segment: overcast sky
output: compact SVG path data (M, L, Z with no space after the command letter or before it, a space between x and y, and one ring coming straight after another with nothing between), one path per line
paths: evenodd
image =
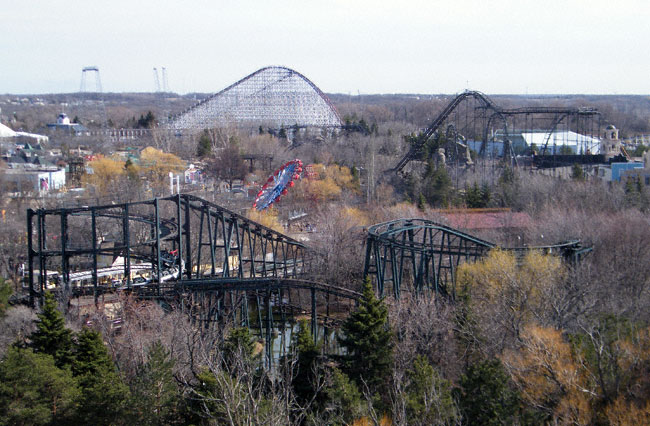
M79 92L83 66L98 65L104 92L155 91L152 67L166 67L170 89L176 92L215 92L262 67L279 64L299 71L327 93L456 93L468 88L490 93L559 93L650 94L650 1L627 0L558 1L554 0L449 0L445 1L393 0L232 0L190 1L142 0L82 1L0 0L0 93L42 93Z

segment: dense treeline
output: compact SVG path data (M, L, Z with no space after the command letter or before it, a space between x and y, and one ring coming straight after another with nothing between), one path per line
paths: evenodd
M2 361L0 365L0 411L8 424L84 423L91 417L99 423L230 424L360 424L477 424L504 423L645 424L650 414L650 286L650 227L647 188L643 185L609 185L577 178L565 180L502 168L496 176L459 191L451 185L427 188L415 180L414 192L423 187L433 195L422 203L389 201L365 206L359 203L359 183L348 167L331 164L316 167L323 179L296 189L294 203L317 200L313 223L320 229L311 243L321 254L314 267L323 281L359 289L364 225L398 217L418 216L442 221L440 214L430 206L461 205L506 206L529 214L533 220L526 229L484 232L480 236L496 241L518 241L533 245L577 236L595 249L577 266L534 252L519 261L497 250L484 260L459 269L456 301L430 295L405 295L399 300L377 300L368 286L364 287L364 299L343 325L340 343L346 356L324 353L322 342L314 342L306 325L300 326L290 355L273 372L262 369L263 347L254 334L244 329L209 330L191 323L178 309L165 312L156 305L125 299L118 314L123 323L117 331L100 315L83 321L69 316L66 325L50 297L36 320L32 311L22 306L6 307L10 288L5 284L0 291ZM432 174L455 173L434 167Z
M165 153L172 150L186 160L203 159L208 177L230 183L239 179L265 179L271 166L259 162L252 174L240 156L272 154L275 165L296 157L309 164L314 176L298 182L282 203L308 214L309 244L319 254L313 261L314 277L323 282L364 291L358 308L344 319L338 343L345 350L338 354L325 353L323 342L314 341L308 326L299 322L290 354L269 371L263 368L263 344L254 331L228 326L209 328L191 322L180 309L124 298L120 300L118 329L101 313L80 319L65 301L48 297L40 311L7 304L12 291L20 293L19 253L25 253L24 210L35 205L17 199L1 222L0 270L11 281L0 286L0 424L414 424L580 424L589 425L650 424L650 193L641 179L607 183L594 179L589 168L575 167L562 177L527 169L515 169L496 162L457 167L434 158L438 146L432 143L404 180L382 174L409 148L414 124L425 125L449 99L413 99L406 103L348 103L344 97L338 102L350 125L340 136L297 134L289 150L290 140L261 132L252 135L232 129L209 129L185 145L153 133L155 146L166 151L146 150L144 165L105 160L106 170L114 179L85 177L84 182L109 195L137 196L144 184L165 189L167 167L182 168ZM503 208L526 214L530 221L523 226L469 231L477 236L505 245L545 245L576 237L595 249L577 265L535 252L519 259L497 250L481 261L459 268L455 300L433 294L404 294L400 299L378 300L362 275L365 226L400 217L421 217L444 223L446 219L441 208ZM285 209L267 213L249 213L253 219L283 232L295 232L284 227ZM627 111L630 125L615 123L619 128L640 129L644 98L627 108L612 106L613 113ZM570 102L558 97L555 104Z

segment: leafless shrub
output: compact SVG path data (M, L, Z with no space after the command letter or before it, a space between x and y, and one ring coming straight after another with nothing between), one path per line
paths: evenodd
M10 345L17 341L22 341L35 330L35 325L36 315L35 311L25 306L20 305L10 308L6 313L5 317L0 320L0 357L2 357Z

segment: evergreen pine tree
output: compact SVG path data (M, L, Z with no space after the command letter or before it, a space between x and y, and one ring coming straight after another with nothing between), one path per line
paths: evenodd
M239 327L231 330L222 348L225 362L229 365L231 365L235 362L236 358L241 356L246 361L250 361L254 359L255 343L250 331L247 327Z
M210 136L208 130L204 130L199 139L197 146L197 155L199 158L203 158L211 154L212 150L212 144Z
M315 380L318 376L317 366L318 358L320 354L320 348L318 344L314 342L307 320L302 320L299 324L299 330L294 344L297 358L295 368L292 384L296 396L301 404L309 400L313 397L315 390Z
M330 371L330 379L329 384L324 390L326 397L324 398L325 404L323 412L329 415L324 419L326 424L339 425L344 425L351 424L365 414L365 403L362 399L362 395L355 383L344 373L334 366Z
M57 309L57 304L54 296L50 293L46 293L42 312L37 315L36 329L30 337L32 347L36 353L41 353L51 355L54 359L55 363L60 369L70 365L72 361L72 332L65 327L65 320L63 316Z
M585 177L584 172L582 168L579 164L575 164L572 166L571 173L571 178L577 181L583 181Z
M477 183L475 182L472 186L466 189L465 194L465 203L468 208L477 208L481 207L481 193Z
M342 358L342 370L361 387L364 381L371 392L385 390L384 386L387 382L392 364L392 353L393 349L392 336L388 322L388 310L384 302L376 297L367 276L363 286L362 296L357 309L347 318L342 327L343 336L339 338L339 342L346 350L346 354Z
M519 398L517 392L512 389L509 377L499 360L495 359L471 364L460 380L460 388L458 394L459 405L466 425L490 425L513 424L519 409Z
M481 186L480 194L481 196L481 207L484 208L489 207L491 200L492 196L490 187L485 181Z
M422 211L424 211L427 205L426 200L423 194L421 193L420 193L417 200L417 208Z
M449 382L441 378L425 357L420 355L414 361L412 369L407 372L409 383L406 388L407 394L406 407L408 424L418 425L453 424L458 415L453 399Z
M12 289L7 281L0 277L0 319L4 316L8 308L9 304L9 299L12 294Z
M76 413L77 403L80 396L80 391L69 369L61 369L56 367L52 356L44 353L35 353L30 349L24 349L16 347L10 347L0 363L0 425L33 425L70 424Z
M74 362L72 366L72 372L77 379L82 390L82 396L78 416L80 424L108 425L119 424L126 424L127 406L129 399L128 387L122 381L116 371L115 366L102 340L100 333L85 327L78 335Z
M173 376L174 361L158 340L148 349L147 362L139 367L136 380L133 386L134 405L137 411L139 424L154 425L165 425L178 423L181 406L181 395Z

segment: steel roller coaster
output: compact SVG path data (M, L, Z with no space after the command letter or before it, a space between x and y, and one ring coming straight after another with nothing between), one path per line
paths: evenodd
M192 195L182 194L147 201L86 207L27 210L28 245L28 281L31 304L39 302L45 291L57 291L73 296L93 296L96 304L105 293L126 292L140 298L157 300L180 307L200 324L232 325L254 327L266 341L268 366L272 363L273 334L282 333L298 318L310 318L312 334L332 343L331 332L356 305L361 295L356 291L319 282L313 271L312 262L319 254L301 242L220 206ZM449 227L421 219L400 219L371 226L368 231L364 274L372 277L379 295L384 296L391 285L394 298L404 291L432 291L451 298L455 295L455 271L460 263L480 258L496 245ZM555 245L535 248L577 260L590 250L575 240ZM117 286L113 285L116 276L122 278Z
M556 154L551 141L553 133L560 128L574 131L582 137L592 139L600 135L600 112L592 108L578 108L538 106L517 108L502 108L483 93L476 91L465 91L452 99L427 128L420 132L409 150L389 172L402 172L408 163L421 158L426 143L437 134L445 134L449 137L449 128L453 129L455 138L462 136L465 141L474 141L480 158L496 156L508 159L512 164L516 164L516 153L511 138L513 132L541 131L544 135L540 152L542 158L548 154ZM500 149L495 151L491 145L498 144ZM579 158L571 160L580 162Z

